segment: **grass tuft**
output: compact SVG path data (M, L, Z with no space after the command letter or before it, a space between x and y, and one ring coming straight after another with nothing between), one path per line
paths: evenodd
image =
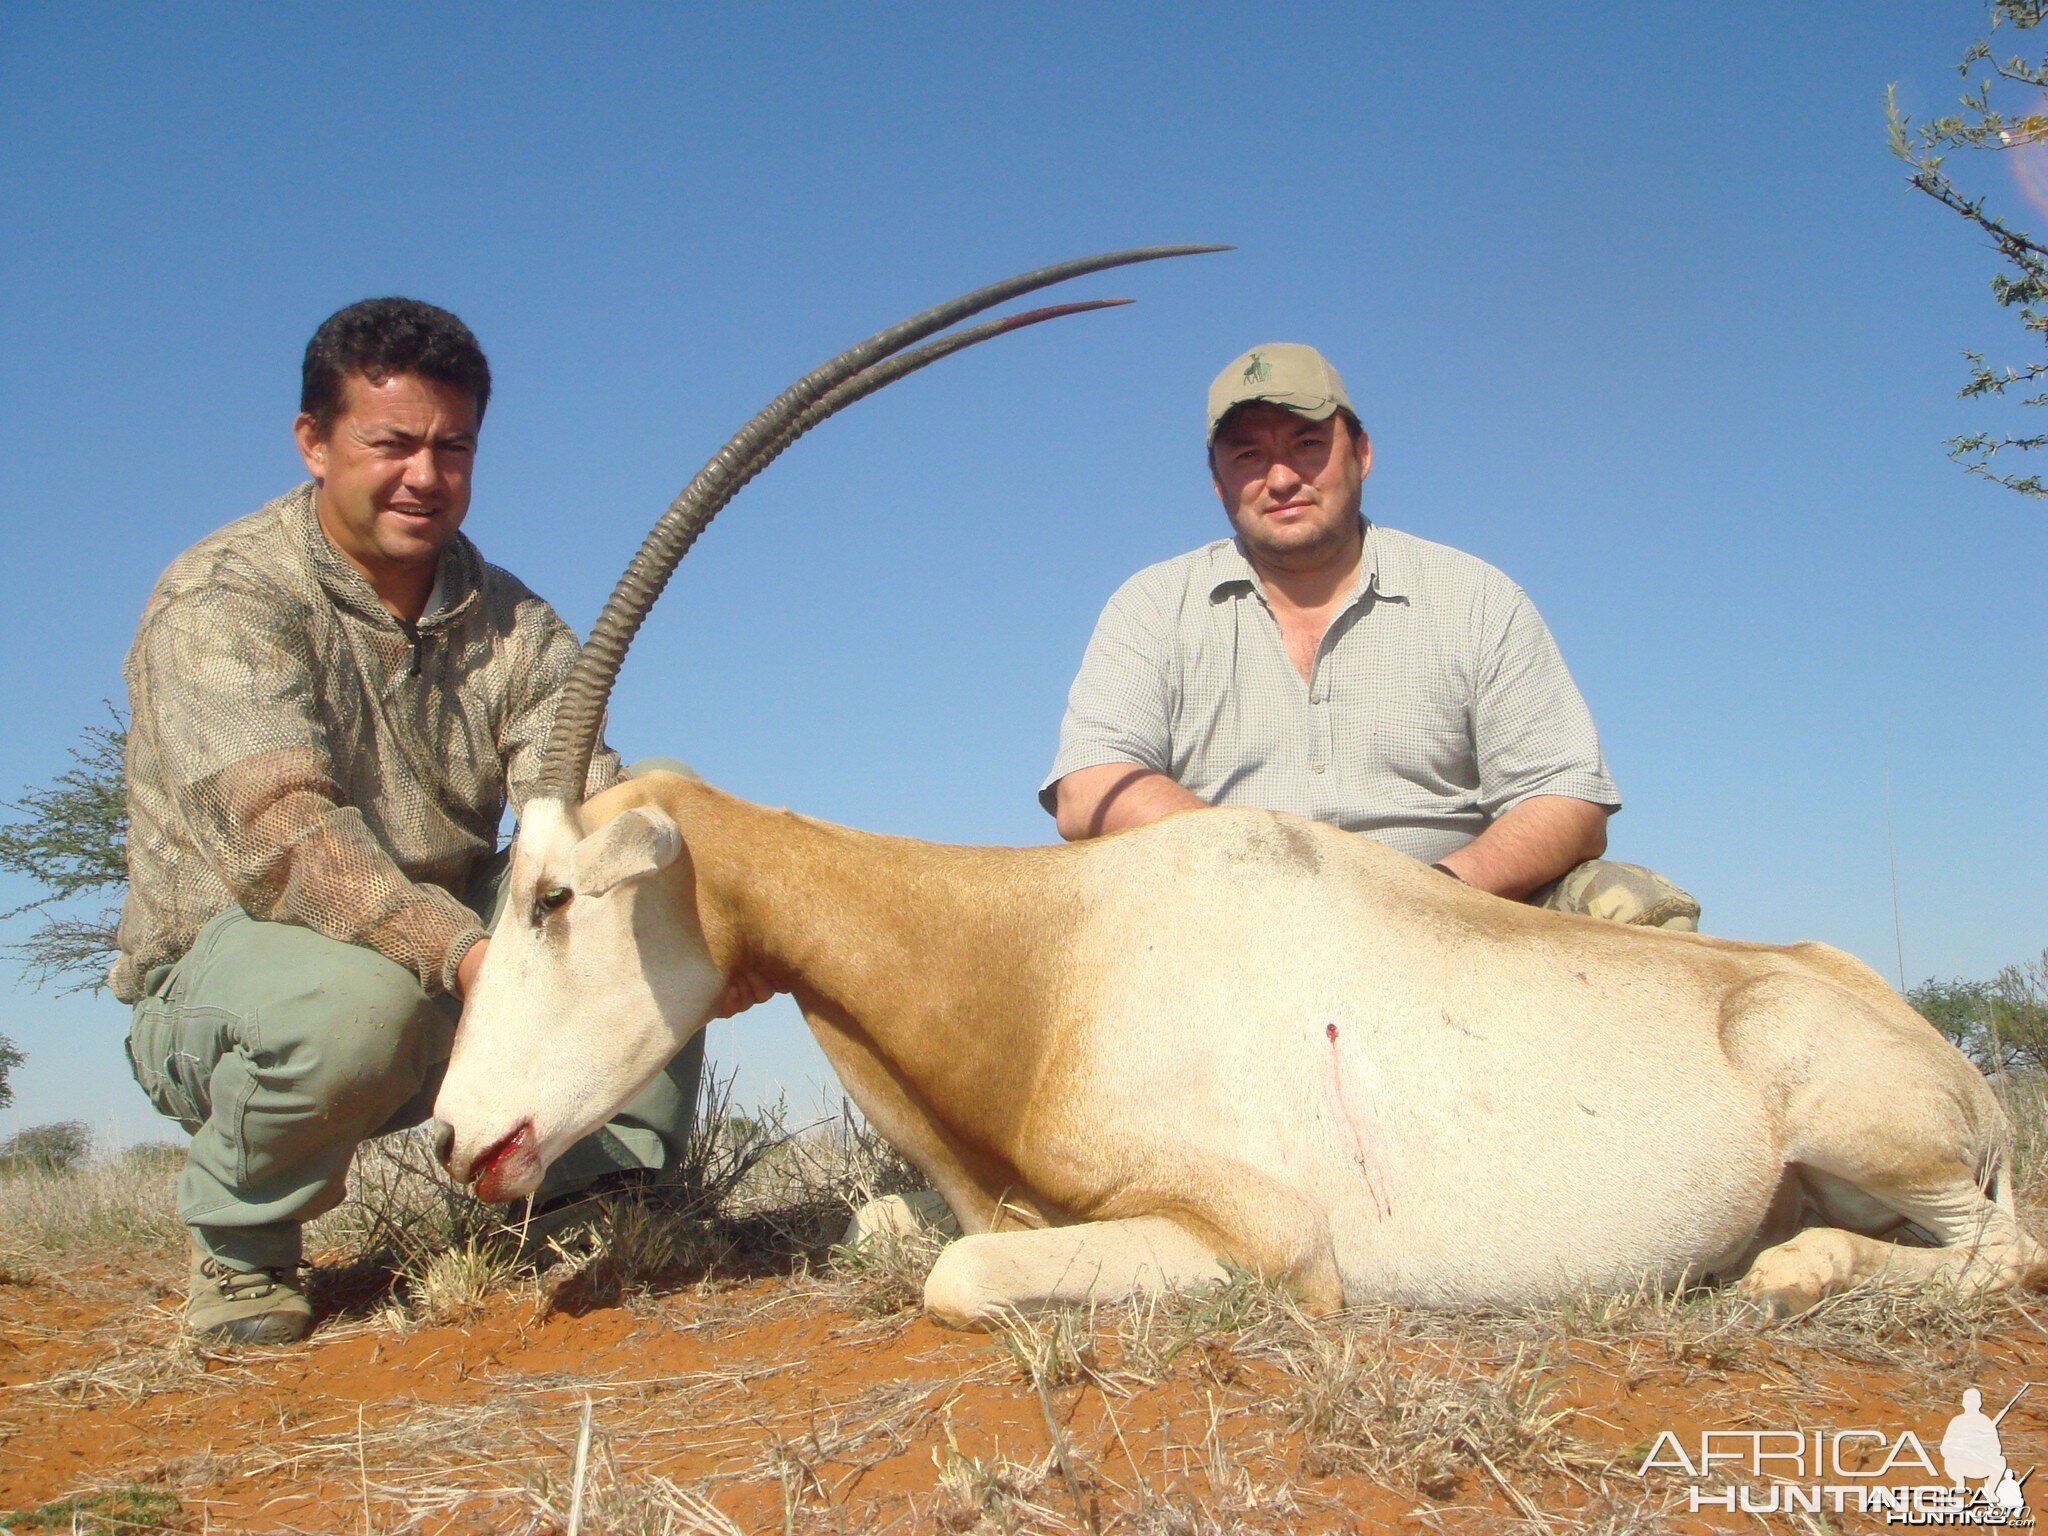
M421 1266L402 1277L411 1315L420 1322L442 1324L465 1322L480 1314L491 1300L510 1286L517 1271L512 1252L505 1243L473 1239L462 1246L431 1254Z
M1433 1498L1448 1499L1471 1473L1481 1472L1500 1485L1507 1470L1558 1474L1588 1460L1562 1427L1571 1410L1550 1404L1557 1385L1524 1345L1503 1368L1487 1371L1466 1359L1396 1350L1391 1339L1305 1326L1281 1361L1295 1379L1291 1402L1291 1425L1304 1436L1304 1466L1313 1476L1355 1471L1381 1481L1402 1478Z
M888 1232L876 1234L857 1246L835 1245L828 1252L834 1300L862 1317L886 1318L917 1310L922 1306L925 1281L948 1239L934 1229L906 1233Z
M1214 1286L1169 1292L1135 1301L1119 1313L1118 1326L1122 1370L1148 1382L1167 1380L1183 1356L1191 1351L1201 1373L1214 1385L1228 1385L1236 1381L1238 1348L1246 1334L1255 1335L1294 1314L1294 1305L1285 1292L1250 1271L1226 1265L1226 1281Z
M939 1463L938 1482L929 1516L935 1528L952 1536L1008 1536L1021 1531L1042 1529L1057 1518L1054 1508L1039 1497L1052 1484L1053 1470L1050 1458L1028 1466L1001 1457L979 1458L964 1454L952 1443L949 1430L947 1450Z
M326 1268L338 1270L370 1269L396 1276L422 1275L437 1256L502 1238L507 1228L502 1210L480 1202L442 1176L428 1129L423 1126L367 1142L359 1149L350 1172L348 1196L339 1207L309 1225L306 1235L306 1249Z
M164 1490L129 1484L92 1493L72 1496L30 1509L19 1509L0 1516L0 1527L27 1536L31 1533L75 1533L79 1536L129 1536L144 1532L186 1532L196 1528L177 1498Z
M1029 1385L1045 1392L1102 1379L1102 1364L1097 1351L1097 1328L1094 1314L1076 1309L1063 1309L1037 1314L1008 1314L1000 1326L1001 1342Z

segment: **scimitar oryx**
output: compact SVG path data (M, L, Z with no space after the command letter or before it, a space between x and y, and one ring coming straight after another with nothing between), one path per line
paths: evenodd
M1092 257L994 285L881 333L805 376L721 449L656 527L597 624L560 710L541 792L526 804L511 859L508 900L467 1007L437 1106L446 1167L490 1201L530 1193L548 1162L622 1106L710 1018L729 976L749 970L792 992L847 1091L876 1127L928 1175L967 1235L943 1250L925 1298L942 1321L980 1324L1005 1311L1210 1282L1234 1263L1277 1279L1317 1310L1370 1300L1518 1304L1593 1289L1724 1277L1787 1313L1858 1282L2002 1287L2042 1278L2044 1254L2013 1214L2007 1120L1980 1073L1863 964L1817 943L1779 947L1616 925L1534 909L1466 888L1365 838L1277 813L1203 809L1095 842L1055 848L962 848L867 834L756 806L675 774L638 777L578 804L604 703L631 636L696 532L751 476L814 421L917 366L1046 311L919 341L1005 298L1084 272L1198 247Z

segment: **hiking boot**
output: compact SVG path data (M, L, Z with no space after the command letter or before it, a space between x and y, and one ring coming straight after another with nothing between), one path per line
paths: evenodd
M296 1269L282 1268L247 1271L234 1269L209 1255L193 1253L187 1308L187 1327L194 1337L208 1343L279 1345L299 1342L311 1332L312 1308L299 1284Z

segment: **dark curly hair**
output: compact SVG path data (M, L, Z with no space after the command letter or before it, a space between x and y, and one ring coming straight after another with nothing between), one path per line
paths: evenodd
M489 363L472 333L456 315L435 306L400 296L362 300L338 311L321 324L309 342L303 360L300 412L311 417L323 437L341 410L345 378L358 375L378 384L398 374L414 374L463 390L472 396L480 423L487 406L491 387Z

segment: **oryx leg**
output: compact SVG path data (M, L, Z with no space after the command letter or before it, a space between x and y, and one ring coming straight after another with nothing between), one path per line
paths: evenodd
M949 1236L995 1228L1044 1225L1057 1217L1021 1188L1007 1168L995 1167L950 1136L903 1083L885 1059L835 1005L821 999L805 1006L806 1018L834 1070L871 1125L934 1183L935 1191L907 1197L885 1196L858 1208L841 1241L851 1246L884 1231L904 1237L928 1225Z
M2002 1112L1978 1072L1871 978L1866 987L1855 969L1842 976L1766 976L1732 997L1723 1025L1725 1043L1771 1104L1789 1173L1798 1175L1805 1207L1822 1222L1763 1250L1738 1285L1782 1316L1803 1311L1827 1296L1863 1283L1902 1288L1936 1282L1995 1289L2032 1281L2047 1256L2015 1219L2000 1161L2007 1134ZM1882 1239L1916 1235L1936 1246L1910 1246Z
M1133 1296L1224 1281L1227 1274L1212 1248L1169 1218L1152 1216L968 1236L949 1245L941 1254L925 1284L925 1308L936 1321L958 1327L987 1327L1009 1312L1027 1312L1060 1305L1118 1301Z
M1306 1311L1320 1316L1345 1303L1327 1220L1303 1198L1247 1169L1218 1167L1198 1196L1184 1187L1148 1197L1133 1189L1122 1192L1126 1201L1159 1214L1054 1225L1035 1231L994 1231L962 1238L944 1249L926 1284L926 1307L937 1320L960 1326L984 1326L1005 1310L1023 1311L1067 1304L1107 1302L1223 1281L1225 1259L1283 1285Z
M1865 1195L1893 1211L1934 1239L1936 1247L1907 1246L1838 1227L1812 1227L1760 1254L1737 1288L1763 1301L1779 1317L1803 1312L1824 1298L1862 1284L1904 1289L1940 1282L1972 1289L2000 1290L2041 1277L2048 1254L2022 1229L2008 1207L1979 1188L1973 1170L1959 1161L1930 1165L1918 1178L1887 1178L1879 1175L1839 1173Z
M949 1240L962 1235L960 1226L945 1198L935 1188L902 1194L886 1195L867 1201L855 1210L841 1239L842 1246L857 1247L875 1238L908 1238L932 1231Z

